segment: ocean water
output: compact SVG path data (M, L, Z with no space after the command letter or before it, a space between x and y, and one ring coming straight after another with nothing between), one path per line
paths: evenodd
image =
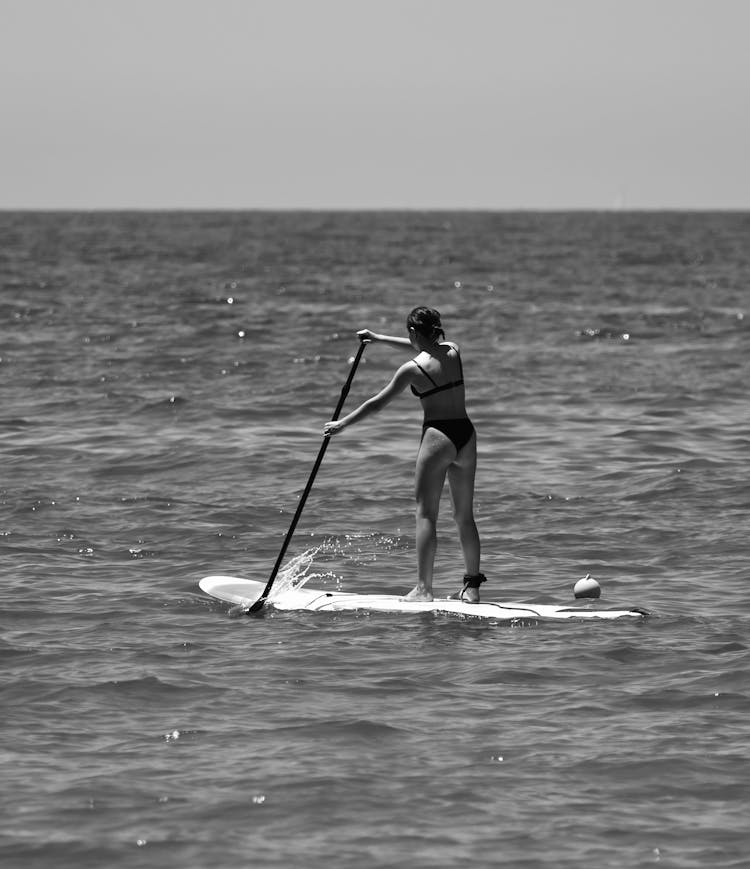
M523 867L746 867L750 861L748 458L750 454L750 213L22 213L0 212L0 412L2 603L0 610L0 865L9 869L307 867ZM437 306L464 356L468 408L480 435L476 514L483 543L484 599L572 603L572 585L587 572L600 581L606 606L645 606L653 615L642 621L511 624L429 616L265 611L260 617L229 618L229 607L202 594L196 583L211 572L268 579L352 361L359 327L398 333L414 304ZM405 394L379 415L333 438L281 570L284 582L307 570L311 587L402 593L414 583L412 470L421 427L418 402ZM373 344L357 370L347 408L378 390L406 355ZM441 515L436 591L456 591L463 571L447 496Z

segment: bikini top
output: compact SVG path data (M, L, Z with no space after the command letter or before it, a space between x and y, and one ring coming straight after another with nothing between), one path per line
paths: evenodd
M411 390L413 394L421 400L436 393L458 387L464 385L462 365L460 355L457 350L460 375L460 379L446 383L438 386L435 381L414 358L414 362L420 370L428 379L433 384L433 388L427 390L421 393L417 391L413 385L411 385Z

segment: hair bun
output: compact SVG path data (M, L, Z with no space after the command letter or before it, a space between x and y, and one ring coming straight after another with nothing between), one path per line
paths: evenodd
M444 338L444 332L441 323L441 314L435 309L421 306L413 309L407 318L407 328L412 328L417 332L427 338L434 339L442 335Z

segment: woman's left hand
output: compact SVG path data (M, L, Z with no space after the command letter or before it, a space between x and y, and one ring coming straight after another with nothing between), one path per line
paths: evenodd
M331 436L339 432L343 427L339 421L328 421L324 426L324 436Z

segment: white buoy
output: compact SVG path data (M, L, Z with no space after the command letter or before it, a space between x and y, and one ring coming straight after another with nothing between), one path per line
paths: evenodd
M588 574L576 582L573 589L575 598L599 598L601 594L601 588L598 582Z

